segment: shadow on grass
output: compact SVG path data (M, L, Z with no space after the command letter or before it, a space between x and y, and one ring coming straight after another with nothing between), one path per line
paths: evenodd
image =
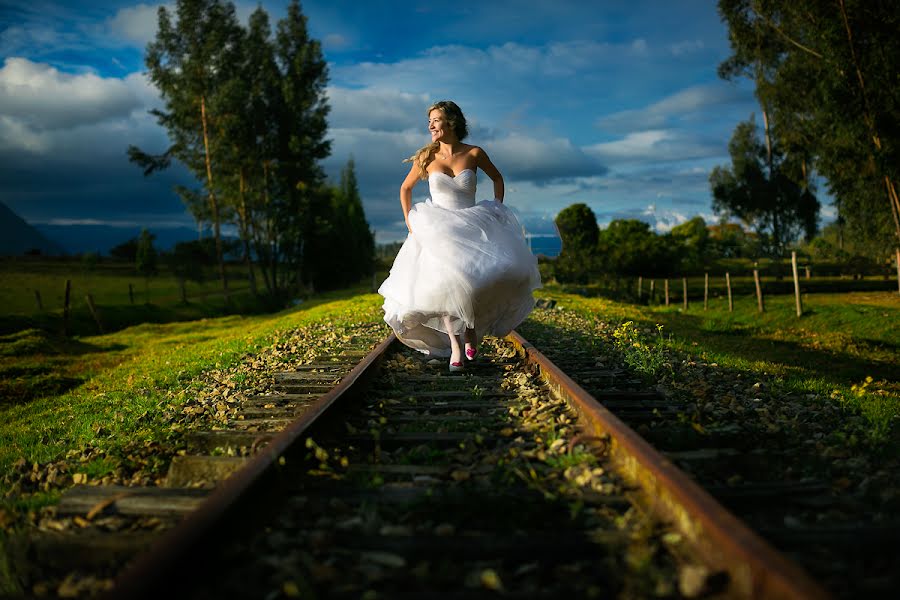
M756 369L718 365L715 378L707 378L698 373L685 379L679 374L679 387L689 392L687 396L677 395L684 404L680 406L678 419L640 420L630 423L627 413L621 417L652 445L668 451L712 447L733 448L741 453L730 459L729 468L746 479L780 479L787 468L800 473L829 473L831 460L806 443L816 432L827 432L839 437L867 426L862 418L851 419L839 407L805 399L803 390L793 390L788 396L767 399L753 408L767 407L776 415L788 402L793 410L804 410L811 418L787 418L787 413L778 418L776 428L770 427L769 421L757 417L753 410L731 414L727 419L710 410L708 406L734 406L728 398L732 395L740 406L759 393L753 387L762 374ZM598 357L604 357L604 363L621 364L625 356L610 342L575 325L546 323L530 318L516 329L553 361L575 362L591 368ZM591 394L600 395L610 382L580 381L575 367L573 378ZM773 353L764 346L740 351L740 356L773 361ZM899 441L896 428L879 447L895 450ZM857 369L871 373L872 369L867 362L864 366L852 360L843 369ZM737 355L730 347L720 346L715 351ZM783 344L789 347L788 353L800 353L795 344ZM655 382L645 378L645 389L652 389ZM846 375L831 376L846 384ZM760 447L768 450L763 455L756 452ZM701 465L691 468L703 470Z
M710 329L707 320L697 316L680 314L675 317L662 313L656 313L654 320L665 326L667 332L687 342L696 341L705 351L724 354L748 361L761 361L782 364L787 367L803 369L811 377L837 384L846 384L861 380L869 375L876 379L897 380L898 364L886 358L882 360L859 357L849 353L811 347L798 342L757 337L758 331L751 326L722 327ZM854 340L851 344L869 349L887 349L897 345L879 340Z

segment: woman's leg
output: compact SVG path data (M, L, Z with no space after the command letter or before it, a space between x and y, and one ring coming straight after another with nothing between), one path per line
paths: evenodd
M450 363L460 363L462 360L462 352L458 336L450 332L452 331L452 324L449 316L444 316L444 323L447 330L451 346L451 352Z

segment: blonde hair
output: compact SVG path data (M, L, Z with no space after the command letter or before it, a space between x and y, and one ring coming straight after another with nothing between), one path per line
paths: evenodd
M466 119L458 105L449 100L437 101L429 107L426 113L428 116L434 110L440 110L460 142L468 135L468 131ZM439 142L432 142L421 148L402 162L412 162L420 168L419 179L427 179L427 167L433 160L440 146Z

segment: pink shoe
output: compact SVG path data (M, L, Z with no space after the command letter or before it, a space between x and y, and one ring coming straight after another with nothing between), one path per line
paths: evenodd
M449 370L452 374L452 372L456 372L463 371L465 368L463 363L461 362L451 362L449 365Z
M477 349L473 348L466 348L465 353L467 360L472 361L474 361L477 354Z

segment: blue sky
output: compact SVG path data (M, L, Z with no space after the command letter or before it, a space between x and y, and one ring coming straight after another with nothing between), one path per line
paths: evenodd
M708 175L713 166L728 163L727 144L736 123L759 111L748 82L725 82L716 77L716 66L729 54L727 31L712 0L506 1L457 2L303 1L312 36L322 41L329 68L330 129L333 151L324 168L334 178L352 153L368 218L380 242L401 238L404 231L397 190L410 165L400 162L427 141L425 108L436 99L454 99L470 120L470 142L484 147L506 178L507 198L531 233L552 234L554 215L573 202L587 202L603 225L616 218L641 218L661 232L696 215L713 220ZM183 168L146 178L125 157L129 143L153 151L167 147L165 133L147 112L161 101L143 74L143 49L156 30L156 5L117 1L37 1L0 3L0 198L28 222L40 224L105 224L127 228L139 225L154 229L193 225L171 187L190 180ZM273 22L284 15L285 2L263 2ZM237 2L237 13L244 21L257 4ZM489 181L481 177L479 198L491 195ZM424 183L413 192L417 201L428 196Z

